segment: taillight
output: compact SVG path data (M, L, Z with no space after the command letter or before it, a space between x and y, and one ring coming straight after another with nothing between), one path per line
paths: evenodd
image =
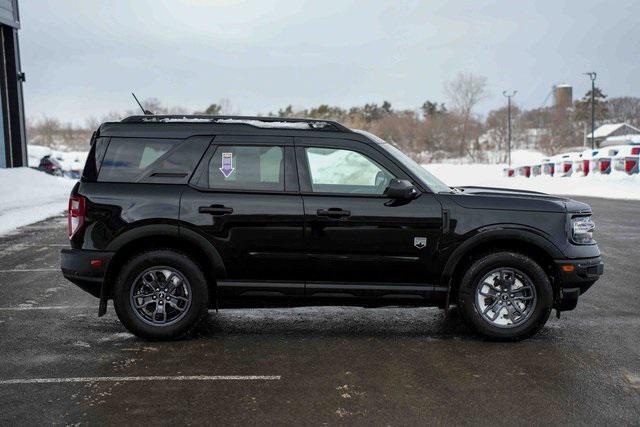
M605 172L609 169L610 165L610 160L601 159L599 163L600 165L600 170L601 172Z
M515 172L515 170L513 169L508 169L507 174L508 177L513 177Z
M68 235L70 239L74 236L77 231L81 228L85 221L86 205L85 198L81 196L72 196L69 198L68 213Z
M625 161L625 172L630 173L633 171L637 163L637 160L627 158Z
M563 173L566 173L570 171L572 166L572 164L570 163L566 163L566 161L563 165Z
M583 160L583 172L585 176L588 175L589 172L590 162L589 160Z
M632 147L631 151L631 155L640 155L640 146L636 147Z

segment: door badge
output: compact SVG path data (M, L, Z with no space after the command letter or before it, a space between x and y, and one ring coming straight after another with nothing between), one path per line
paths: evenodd
M427 242L427 238L425 237L415 237L414 240L414 246L418 249L422 249L426 247Z

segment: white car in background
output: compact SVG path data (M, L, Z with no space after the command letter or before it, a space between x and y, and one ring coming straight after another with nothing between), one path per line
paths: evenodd
M580 159L574 160L573 173L579 176L585 176L589 175L590 169L590 163L594 156L598 155L599 149L589 149L584 151L583 151Z
M555 165L554 161L550 158L543 158L540 162L542 175L553 176L554 176L555 169Z
M589 167L590 173L595 174L610 174L612 170L612 163L613 159L618 153L620 146L612 146L599 149L596 155L591 158Z
M627 145L614 147L618 151L612 160L614 172L623 173L630 175L638 173L639 169L640 145Z
M531 175L531 166L527 165L519 165L515 167L515 176L519 176L529 178Z
M574 161L581 159L583 153L574 152L556 155L552 158L554 165L554 176L559 177L567 177L572 175L573 169Z
M534 163L531 167L531 177L533 177L540 176L542 173L542 164L540 163Z

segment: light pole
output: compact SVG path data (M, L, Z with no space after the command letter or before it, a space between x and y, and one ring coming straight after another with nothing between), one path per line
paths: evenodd
M511 132L512 134L511 127L511 99L517 92L518 91L514 90L509 93L508 91L503 91L503 95L508 98L508 165L510 168L511 164Z
M595 148L595 81L597 76L597 72L588 72L582 74L589 76L592 84L591 97L591 123L592 133L591 131L592 136L591 143L592 141L591 147L593 151Z

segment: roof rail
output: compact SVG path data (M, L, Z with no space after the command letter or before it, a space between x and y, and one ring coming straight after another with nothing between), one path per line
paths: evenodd
M224 124L243 124L261 128L279 128L321 130L329 130L341 132L352 132L351 130L338 122L327 120L307 118L256 117L252 116L224 116L202 115L136 115L124 118L121 122L130 123L167 123L194 122Z

